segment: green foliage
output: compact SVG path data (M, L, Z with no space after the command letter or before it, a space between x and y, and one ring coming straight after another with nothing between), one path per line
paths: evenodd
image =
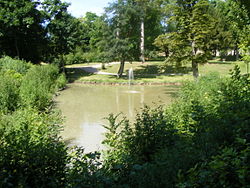
M66 163L66 150L64 144L58 140L58 131L59 127L58 124L60 121L56 113L41 113L35 110L27 109L16 111L10 115L2 115L0 119L0 137L1 139L0 144L0 187L54 187L63 186L65 179L65 175L64 171Z
M7 0L2 0L0 8L0 26L1 24L0 33L0 46L1 50L0 55L8 55L12 57L20 57L18 58L36 62L40 59L42 54L39 52L43 51L45 40L45 34L44 29L42 26L44 19L43 15L41 13L37 8L39 2L32 0L15 0L11 1Z
M16 110L18 107L20 102L19 89L19 88L21 84L21 75L13 71L9 71L4 73L2 72L0 72L0 113L1 111L5 113Z
M36 66L29 70L23 79L23 81L20 88L20 92L21 102L23 106L30 106L36 108L40 110L44 110L49 106L52 104L52 99L53 95L60 85L61 88L65 83L62 83L66 80L61 76L59 75L59 71L57 67L53 65L46 65L44 66Z
M66 63L66 65L77 64L81 64L87 62L87 60L85 56L82 52L79 52L75 53L70 53L64 56L64 59Z
M83 148L75 147L70 151L69 158L69 166L67 170L67 175L68 183L67 187L87 187L85 188L92 187L100 188L105 187L110 187L111 182L110 178L106 177L103 170L101 165L102 165L100 158L100 153L95 152L86 154Z
M12 70L16 72L21 74L25 74L28 70L30 67L31 69L31 64L24 61L12 59L11 57L6 56L0 59L0 70L3 71Z
M67 156L65 144L60 141L58 133L61 128L58 124L61 124L61 116L56 112L50 109L45 111L50 103L46 103L48 99L48 96L52 96L58 87L66 83L64 75L59 75L58 68L52 65L44 66L30 66L27 62L12 59L8 57L0 59L1 64L0 79L0 169L0 187L62 187L65 185Z
M108 149L106 152L105 160L104 164L107 169L112 172L112 176L121 184L130 184L131 187L146 187L150 180L147 178L156 178L159 174L156 169L161 165L153 163L158 160L156 156L165 149L168 150L173 150L180 138L176 134L177 131L167 121L164 116L164 111L160 108L151 110L146 106L141 113L137 115L135 122L132 127L126 119L116 123L118 116L110 115L108 119L111 125L104 127L109 131L105 134L106 138L103 143L107 145ZM153 168L155 175L147 171ZM152 186L151 182L148 187Z
M182 179L182 183L178 184L178 187L202 187L206 186L211 187L248 187L249 178L250 176L249 171L249 167L250 147L244 143L240 146L245 148L239 151L232 147L226 148L221 150L218 155L212 157L210 161L199 164L192 168L188 172L188 176L187 181L183 181L185 178L180 176L180 179Z
M202 77L195 82L186 83L177 101L164 112L160 108L155 110L144 109L138 117L133 125L129 125L129 121L125 120L116 122L117 116L109 116L110 125L106 127L108 131L104 143L109 146L105 157L104 166L111 176L119 186L132 187L201 187L209 186L224 187L242 187L246 186L249 179L249 135L250 83L249 76L242 76L237 66L234 71L232 71L230 79L222 79L216 74L212 74L206 77Z
M82 55L82 56L86 61L87 62L106 62L108 61L105 56L107 54L103 55L103 53L93 52L95 51L91 52L92 51L88 52L87 52Z
M237 60L239 56L239 52L238 52L240 41L247 41L246 39L249 35L249 20L246 9L242 8L236 1L232 0L224 1L216 0L212 1L204 0L192 0L188 1L169 1L165 3L165 11L164 13L167 17L167 24L176 26L172 29L168 30L164 35L159 35L154 44L166 55L168 63L176 63L178 66L187 62L192 62L193 76L198 78L199 72L197 64L206 63L209 58L216 56L220 53L222 59L231 60ZM235 52L232 56L228 54L233 51Z
M54 53L52 55L57 57L58 56L63 54L67 54L75 49L78 44L79 46L81 39L82 41L82 25L81 25L79 20L70 15L64 8L60 13L57 14L53 20L49 23L48 28L50 35L50 40L51 42L50 47L52 51L50 52Z
M168 62L176 62L178 66L187 61L192 61L193 76L197 78L199 74L198 69L198 63L206 63L209 56L211 52L208 50L210 37L211 37L211 32L215 26L212 23L212 17L208 12L210 5L208 0L203 0L195 1L177 1L174 7L173 15L170 19L170 22L176 22L176 31L172 32L168 34L163 38L159 38L155 41L158 46L162 48L167 49L170 56L168 59ZM159 43L159 40L164 41Z
M167 40L168 36L168 34L163 34L161 35L160 35L155 39L154 44L156 46L163 52L165 53L166 59L169 55L169 48L171 44L169 40Z

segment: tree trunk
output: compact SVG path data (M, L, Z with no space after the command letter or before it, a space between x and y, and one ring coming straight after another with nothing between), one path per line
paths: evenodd
M141 22L141 41L140 45L141 55L140 59L141 57L141 62L144 63L145 61L145 50L144 45L145 41L144 43L145 39L145 35L144 26L144 20L142 17Z
M169 50L167 49L164 50L165 56L165 58L168 58L169 56Z
M196 80L197 79L199 75L198 64L195 60L192 60L192 66L193 76Z
M125 60L121 60L120 65L119 72L118 70L117 77L120 78L121 78L124 71Z
M236 62L239 58L239 50L237 44L235 48L236 58Z
M192 66L193 76L196 80L198 78L199 74L198 68L198 64L196 60L195 61L196 52L197 54L197 49L195 47L195 43L193 40L192 45L192 57L193 55L192 60Z

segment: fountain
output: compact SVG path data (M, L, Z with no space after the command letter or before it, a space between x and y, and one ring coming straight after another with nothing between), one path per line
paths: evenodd
M132 66L129 70L128 75L129 83L129 87L134 79L134 76Z
M134 88L130 86L134 84L132 83L134 79L134 76L132 67L131 67L128 72L128 78L129 90L125 92L128 93L133 93L131 94L136 93L141 93L132 89Z

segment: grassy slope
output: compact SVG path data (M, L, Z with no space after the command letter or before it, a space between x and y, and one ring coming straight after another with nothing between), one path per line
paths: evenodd
M132 63L126 63L124 73L127 74L128 70L132 67L134 71L135 77L135 81L133 82L140 83L175 83L193 79L191 65L189 64L182 68L176 69L172 66L163 64L165 62L146 62L144 65L139 62L134 62ZM86 66L91 66L91 64L87 65L86 63L81 65L75 65L67 66L68 77L71 82L75 81L82 82L95 82L100 83L104 82L111 83L127 83L127 75L120 79L117 79L116 76L104 75L98 75L85 72L73 67ZM211 72L218 72L222 76L228 76L229 70L233 68L236 64L239 65L243 73L247 72L246 71L245 64L242 62L229 62L231 61L225 62L217 61L213 60L206 64L199 66L200 75L205 75ZM109 66L104 70L100 70L104 72L116 73L119 67L119 64L115 65ZM165 72L163 68L161 67L165 66ZM168 75L170 74L177 74L175 75Z

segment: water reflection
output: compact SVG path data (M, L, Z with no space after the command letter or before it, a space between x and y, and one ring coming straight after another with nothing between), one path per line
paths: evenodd
M59 109L61 109L63 114L66 118L64 129L61 136L72 145L76 145L85 147L85 152L103 149L100 142L104 139L103 134L105 130L101 125L109 123L104 118L108 116L111 113L117 114L121 112L131 121L135 118L136 110L139 110L145 104L152 106L155 104L169 104L172 100L172 93L176 93L178 88L173 86L129 86L131 87L123 86L107 86L77 85L69 85L69 88L61 92L61 95L58 96L56 100L58 104Z

